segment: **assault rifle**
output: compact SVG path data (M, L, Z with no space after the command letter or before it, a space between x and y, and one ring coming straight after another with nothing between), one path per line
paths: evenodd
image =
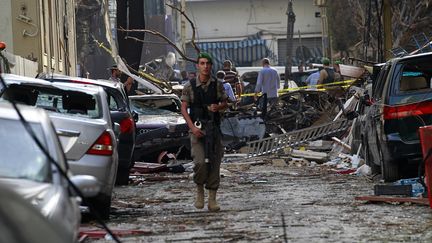
M209 112L209 120L204 123L204 145L205 161L208 165L209 169L211 169L211 163L215 161L216 155L216 144L215 140L219 137L218 135L219 131L218 124L216 124L216 122L214 118L214 112Z

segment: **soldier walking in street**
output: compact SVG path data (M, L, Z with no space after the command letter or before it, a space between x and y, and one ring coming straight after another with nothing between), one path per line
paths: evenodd
M209 211L219 211L220 208L216 201L216 193L219 187L220 181L220 165L223 154L223 148L221 139L220 124L221 116L220 111L225 109L227 105L227 96L224 91L223 84L211 76L212 64L212 59L210 55L206 53L199 53L197 60L197 67L198 75L185 84L181 98L182 102L181 111L187 123L190 130L191 154L194 161L194 172L193 179L197 187L197 194L194 206L199 209L204 208L204 187L209 190L208 207ZM188 107L190 111L188 114Z

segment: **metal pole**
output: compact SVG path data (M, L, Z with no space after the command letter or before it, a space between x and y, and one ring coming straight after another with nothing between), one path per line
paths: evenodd
M329 43L328 31L327 14L327 9L325 3L319 7L321 7L322 31L322 37L323 51L323 55L326 57L330 58Z
M181 16L181 29L180 33L181 43L181 48L184 54L185 53L186 55L186 20L184 16L183 15L179 15ZM181 11L184 12L186 11L186 4L185 0L181 0ZM186 69L186 61L184 60L181 64L182 71Z
M288 80L291 79L292 56L292 48L293 36L295 17L296 17L293 11L292 2L292 0L288 0L288 6L287 13L286 13L288 17L287 20L287 28L286 49L286 59L285 72L284 89L288 88Z

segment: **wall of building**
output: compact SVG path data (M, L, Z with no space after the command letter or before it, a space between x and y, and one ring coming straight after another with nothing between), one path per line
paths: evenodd
M218 0L216 1L186 1L186 10L187 14L195 23L199 41L207 41L237 39L241 39L248 35L252 35L260 31L264 31L274 36L281 37L286 36L286 31L287 17L286 13L288 4L286 0ZM293 2L293 8L296 15L296 21L294 27L295 34L299 29L304 37L321 34L321 23L320 18L315 18L315 12L319 12L319 8L313 5L313 0L297 0ZM190 26L187 25L187 36L190 40L192 33Z
M196 28L196 42L210 42L233 41L244 40L244 39L260 32L260 38L266 40L266 43L271 52L270 57L273 63L280 65L284 65L286 57L286 50L287 12L288 4L288 0L186 0L186 12L193 22ZM300 45L305 46L313 53L318 55L308 59L310 61L318 60L321 55L321 19L314 14L321 12L320 9L314 5L313 0L295 0L293 3L293 10L296 16L296 20L294 24L293 43L293 65L297 65L301 61L306 59L295 54L300 53L297 49ZM186 24L187 34L187 42L189 42L192 36L192 29L189 24ZM251 65L260 65L260 60L255 60ZM193 55L189 49L188 54Z
M0 9L0 41L5 42L9 50L13 50L13 45L12 25L11 14L10 16L11 10L11 2L9 1L2 1Z
M25 64L20 66L34 66L35 61L38 65L38 72L52 72L64 74L74 75L76 68L75 19L74 20L75 8L75 0L70 0L66 1L62 0L3 0L0 9L0 40L7 43L7 51L14 55L30 60L29 65ZM17 57L18 63L28 63Z

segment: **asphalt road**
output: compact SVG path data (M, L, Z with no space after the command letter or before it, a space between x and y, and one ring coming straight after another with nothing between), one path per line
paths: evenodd
M399 204L381 203L375 204L355 200L355 196L373 195L373 186L379 180L360 176L337 174L323 166L308 167L276 166L270 163L252 166L234 162L229 164L222 164L225 171L218 197L222 210L216 213L210 213L206 209L198 210L193 207L194 193L194 184L188 177L188 173L149 175L145 177L137 177L131 185L116 188L112 215L108 225L113 229L143 230L147 234L120 238L124 242L432 242L432 210L427 206L409 203ZM87 242L113 242L104 240L87 240ZM170 176L172 180L162 180Z

